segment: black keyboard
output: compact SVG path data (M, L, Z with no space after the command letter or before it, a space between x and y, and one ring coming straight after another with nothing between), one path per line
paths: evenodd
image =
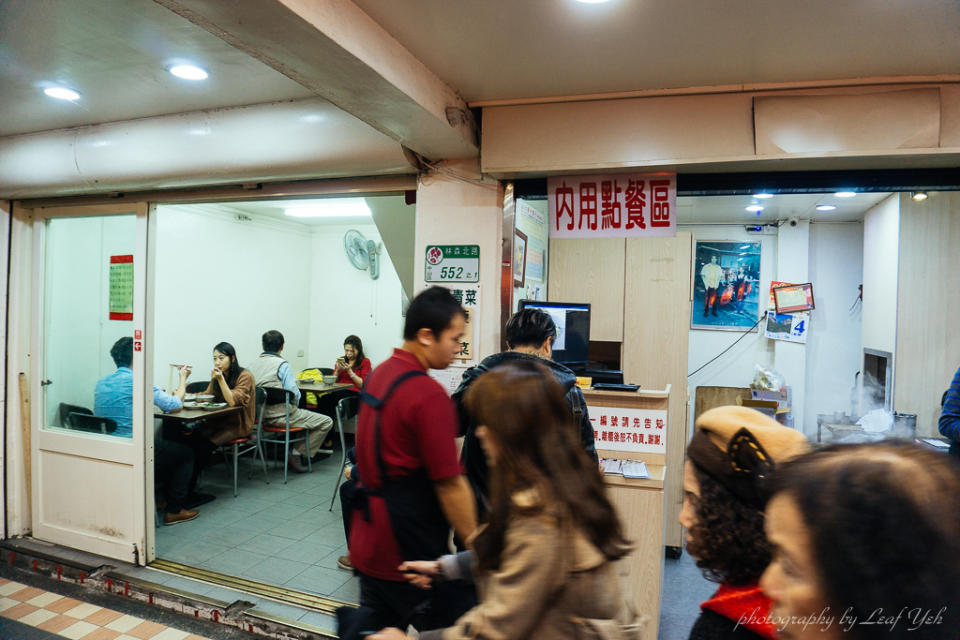
M593 390L601 390L625 392L635 392L639 390L640 386L635 384L625 384L603 383L597 383L592 386Z

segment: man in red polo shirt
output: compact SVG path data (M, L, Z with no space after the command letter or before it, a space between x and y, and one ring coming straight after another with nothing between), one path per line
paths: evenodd
M448 551L447 542L451 526L463 541L477 526L473 493L463 473L456 451L457 419L454 405L438 382L426 375L427 368L445 369L460 352L460 342L465 326L465 311L447 289L432 286L414 298L406 314L403 345L371 373L363 387L356 434L356 450L359 498L352 513L349 544L350 560L361 577L360 604L373 610L371 630L414 623L419 630L448 625L461 613L453 603L458 598L442 586L425 592L409 584L397 568L405 560L432 560Z

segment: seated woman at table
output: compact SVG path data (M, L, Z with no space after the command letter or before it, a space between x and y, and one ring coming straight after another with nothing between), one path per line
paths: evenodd
M240 406L242 411L219 416L205 417L196 429L175 434L167 432L164 436L184 443L191 447L194 453L194 468L189 484L188 504L203 504L194 491L198 478L217 446L227 443L237 438L249 436L254 428L255 416L255 386L253 374L238 365L235 348L225 341L214 346L213 355L214 366L210 383L202 393L214 396L214 402L222 402L230 406Z
M337 405L342 398L358 393L362 387L365 379L371 373L372 367L369 359L365 357L361 340L357 335L348 335L344 341L344 355L336 360L334 371L337 377L336 384L352 384L352 387L325 393L318 397L315 410L336 420L335 411ZM324 444L324 448L329 448L330 442Z
M241 367L238 363L235 348L227 342L221 342L214 347L213 354L214 366L210 383L203 394L214 395L214 402L243 407L241 412L207 420L197 431L215 445L221 445L237 438L249 436L252 432L255 420L255 384L253 375L248 370Z
M372 367L369 359L365 357L361 340L357 335L348 335L344 341L344 356L338 358L335 364L334 372L337 376L336 383L341 384L348 383L353 385L354 390L358 391L362 388L364 380L371 372Z

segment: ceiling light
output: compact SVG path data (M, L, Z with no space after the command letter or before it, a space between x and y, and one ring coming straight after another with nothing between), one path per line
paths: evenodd
M746 211L759 213L760 212L764 210L764 207L760 205L756 204L753 204L746 207L745 208Z
M753 195L754 198L759 199L767 199L772 198L774 194L765 192L760 192L762 193L757 193Z
M73 101L78 100L81 96L77 91L64 87L54 86L44 89L44 93L48 96L59 99Z
M610 0L577 0L578 2L586 4L598 4L603 3L608 1Z
M830 204L823 204L816 206L816 210L824 212L836 210L837 206Z
M923 191L918 191L911 194L911 198L915 201L922 201L928 199L928 194Z
M364 198L339 198L318 200L297 204L284 210L285 215L292 217L303 218L346 217L370 217L371 213Z
M203 69L194 65L183 64L173 66L168 69L170 73L180 78L188 80L203 80L208 77L208 73Z
M851 198L857 196L856 192L850 191L839 191L834 194L835 197L840 198Z

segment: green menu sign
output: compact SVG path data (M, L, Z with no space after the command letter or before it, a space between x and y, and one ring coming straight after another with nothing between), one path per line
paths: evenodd
M447 283L454 282L474 283L479 281L479 260L480 252L479 245L431 245L426 247L425 266L425 282L442 282Z
M134 282L133 255L116 255L110 256L109 273L109 320L123 320L128 321L133 320L133 304Z

